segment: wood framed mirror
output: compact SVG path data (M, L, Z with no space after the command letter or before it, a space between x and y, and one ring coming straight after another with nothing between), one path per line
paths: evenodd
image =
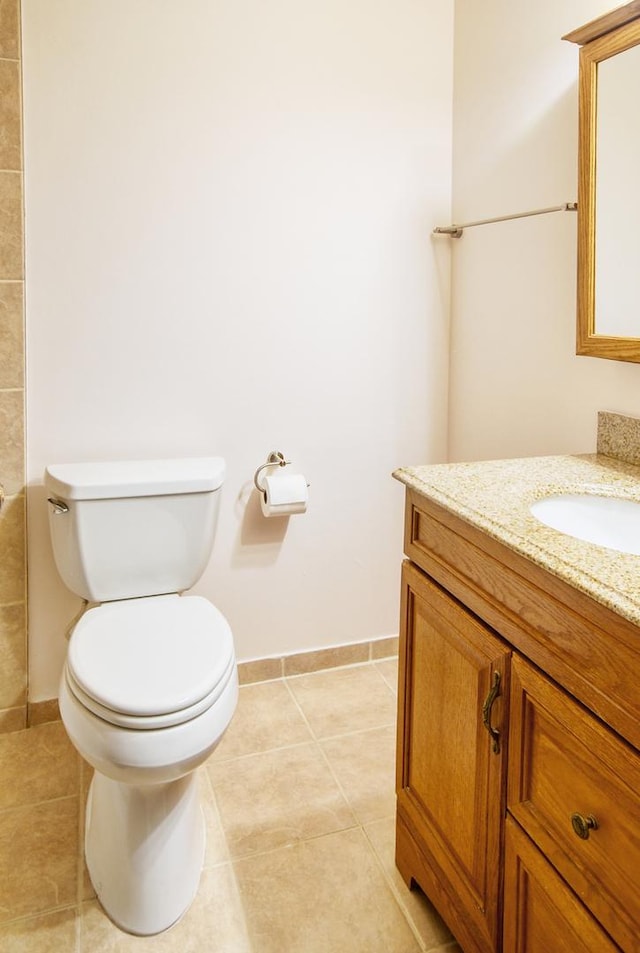
M640 85L640 0L632 1L562 37L580 45L579 84L578 276L577 287L577 354L640 363L640 268L638 263L636 225L640 215L640 113L637 107L637 91Z

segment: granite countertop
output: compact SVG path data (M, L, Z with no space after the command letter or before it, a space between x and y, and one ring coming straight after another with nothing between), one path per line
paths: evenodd
M441 464L399 468L392 475L398 480L466 521L632 622L640 626L640 556L626 554L576 539L545 526L530 513L529 507L534 501L560 493L589 493L619 497L640 502L640 466L600 454L552 456L452 464Z

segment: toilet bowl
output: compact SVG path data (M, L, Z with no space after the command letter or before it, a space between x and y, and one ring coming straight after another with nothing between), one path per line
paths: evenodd
M184 914L197 892L205 849L205 828L199 800L196 770L213 751L229 725L237 703L238 683L232 632L221 612L203 597L156 590L165 589L179 564L182 583L190 536L210 535L209 522L216 510L205 497L214 494L221 484L219 457L204 461L155 461L142 464L74 465L48 468L44 480L50 492L50 523L56 562L63 578L83 597L110 596L87 609L73 628L60 684L59 701L62 720L74 746L95 771L88 795L85 824L85 856L91 880L103 908L118 927L145 936L166 930ZM110 505L126 502L125 520L109 517ZM187 518L181 522L177 497L190 497ZM160 540L167 549L166 558L156 551L145 557L150 535L155 551ZM195 565L202 566L205 548L198 538ZM137 526L134 515L150 501L155 512L143 513ZM84 518L83 510L98 500L101 508ZM200 521L193 507L198 505L210 518ZM127 568L121 581L120 553ZM186 574L193 581L194 566Z
M189 906L197 890L204 856L205 834L194 770L209 756L226 730L236 706L238 690L233 644L229 626L216 608L202 598L172 595L102 605L86 612L72 634L60 688L60 714L74 746L95 771L88 797L85 831L85 854L90 877L102 906L119 927L136 934L156 933L172 925ZM122 668L125 640L129 648L125 678L114 678L114 669ZM179 628L181 658L174 658L171 649Z

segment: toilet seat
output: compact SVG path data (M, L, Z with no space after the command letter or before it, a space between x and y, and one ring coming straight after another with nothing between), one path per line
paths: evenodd
M213 705L233 675L235 660L231 630L223 615L206 599L196 596L183 597L173 594L103 604L87 611L75 627L70 642L65 673L69 689L82 705L102 719L114 725L134 729L156 729L180 724L197 716Z

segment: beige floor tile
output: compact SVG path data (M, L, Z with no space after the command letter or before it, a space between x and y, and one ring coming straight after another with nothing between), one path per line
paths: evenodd
M255 755L234 761L208 765L208 769L231 856L235 858L273 849L298 841L354 826L356 821L333 778L321 752L314 743Z
M411 921L427 952L439 950L442 945L453 943L452 935L426 896L417 887L410 892L395 865L395 818L388 818L365 826L365 832L375 851L398 900ZM450 953L457 953L454 945Z
M295 744L310 740L311 735L299 710L282 680L241 686L238 705L231 724L210 760L219 761Z
M358 829L320 837L291 847L236 862L235 868L251 939L256 953L417 953L419 947L388 886L362 831Z
M201 768L199 774L199 787L200 797L206 828L206 845L204 867L212 867L229 861L230 857L225 835L223 830L210 780L205 769Z
M26 805L77 794L79 790L80 770L78 756L67 735L61 722L43 725L0 737L0 810Z
M260 953L252 950L247 937L243 910L239 900L233 869L230 864L203 871L198 893L193 903L181 920L164 933L149 937L135 937L121 931L110 922L96 901L84 904L82 909L79 953Z
M363 823L394 815L395 811L395 729L392 725L380 728L327 740L320 743L332 770L357 818Z
M0 948L3 953L76 953L76 911L74 907L33 918L23 919L0 927Z
M289 686L306 717L312 730L319 739L395 723L396 703L393 693L373 663L363 665L292 677L286 680Z
M383 677L396 696L397 694L398 670L398 658L394 658L375 662L375 667Z
M0 813L0 923L19 917L38 914L56 907L75 903L77 898L78 856L78 797L70 797L24 808L17 808Z

